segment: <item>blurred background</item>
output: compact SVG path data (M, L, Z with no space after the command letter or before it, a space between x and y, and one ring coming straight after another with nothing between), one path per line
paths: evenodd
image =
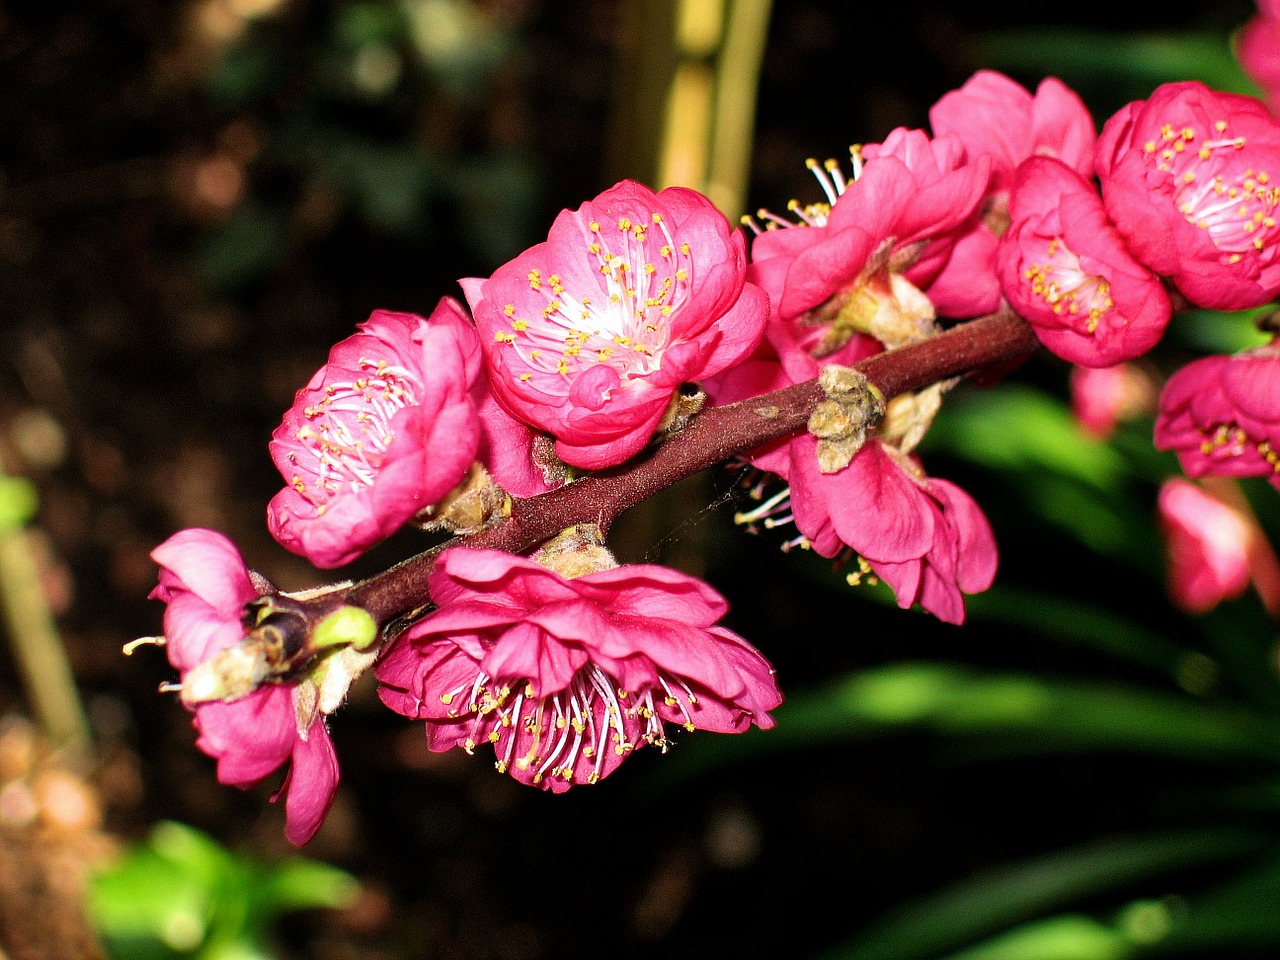
M922 451L929 471L965 485L989 513L1001 544L1003 573L960 630L895 608L877 587L853 587L817 557L780 551L786 530L750 536L732 522L744 488L734 470L692 480L623 519L616 536L622 559L663 561L703 575L732 601L730 625L772 658L789 701L765 735L685 737L667 757L644 750L601 786L551 798L496 774L485 758L427 753L420 729L381 708L367 677L331 724L344 775L329 821L301 855L285 843L272 780L249 793L219 786L178 700L155 689L174 675L157 649L121 656L124 643L161 630L149 550L179 528L208 525L232 536L250 564L286 590L325 580L267 536L263 511L279 484L265 444L285 408L334 344L377 307L422 313L544 236L553 217L624 177L704 188L730 216L820 197L803 160L836 157L899 126L926 126L928 106L982 66L1003 70L1031 87L1052 73L1079 90L1101 121L1163 80L1201 78L1222 89L1249 89L1231 58L1230 36L1254 11L1248 2L1171 3L1143 10L1090 0L1067 7L908 1L877 9L830 0L111 0L4 3L0 12L0 563L6 618L0 665L0 957L400 958L843 957L871 960L1099 960L1145 956L1280 956L1280 698L1273 621L1254 591L1195 616L1170 603L1155 492L1177 463L1153 450L1142 401L1108 438L1085 433L1070 415L1067 366L1039 356L992 390L957 389ZM1262 343L1250 317L1200 313L1183 317L1137 376L1149 398L1166 372L1194 355ZM1280 498L1263 482L1241 482L1224 495L1280 541ZM368 574L426 545L402 533L348 571Z

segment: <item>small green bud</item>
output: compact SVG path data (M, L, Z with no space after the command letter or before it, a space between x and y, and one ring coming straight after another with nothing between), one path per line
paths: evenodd
M372 616L364 608L352 606L343 606L328 615L317 625L312 633L312 645L318 649L339 646L350 646L363 651L374 643L378 636L378 625Z

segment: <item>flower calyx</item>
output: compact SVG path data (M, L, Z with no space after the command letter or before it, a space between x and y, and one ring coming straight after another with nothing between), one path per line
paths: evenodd
M542 545L531 557L536 562L568 579L574 579L589 574L613 569L619 566L617 559L605 545L605 536L601 527L593 523L583 523L567 528Z
M707 400L707 394L699 384L688 383L681 386L673 395L657 427L657 432L665 437L683 430L703 408Z
M185 673L178 691L183 702L189 706L212 701L233 702L247 696L265 684L296 680L308 675L320 682L327 661L344 659L337 656L349 650L371 660L380 629L372 616L362 608L344 605L317 611L305 602L282 594L269 594L246 603L243 621L246 631L243 638ZM343 695L354 674L347 668L348 681L341 686Z
M827 398L816 405L808 421L808 431L818 438L817 453L820 472L835 473L847 466L865 442L868 429L876 426L884 419L886 408L885 398L880 390L855 368L832 364L824 368L819 377L819 384Z
M428 531L440 530L457 535L472 535L489 529L511 514L512 498L494 480L484 466L476 461L462 481L439 502L428 507L419 513L414 521Z

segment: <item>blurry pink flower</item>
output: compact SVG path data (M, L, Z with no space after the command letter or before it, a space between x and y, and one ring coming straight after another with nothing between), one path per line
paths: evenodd
M1154 404L1155 390L1147 375L1132 364L1123 363L1108 367L1095 367L1074 366L1071 371L1069 384L1073 414L1084 431L1100 439L1105 439L1113 433L1118 423L1150 409Z
M487 278L462 280L480 332L491 387L510 414L555 437L558 457L572 466L595 469L617 465L640 451L649 441L681 384L707 377L746 358L761 338L769 310L765 294L746 279L745 241L705 197L689 189L671 187L656 194L640 184L624 180L574 211L563 211L554 222L547 241L532 247Z
M850 182L829 165L826 177L819 176L830 201L798 211L804 224L800 228L770 229L757 236L752 246L752 278L767 290L778 318L787 322L837 296L854 295L873 253L890 240L894 250L903 250L920 241L924 245L903 275L918 287L932 282L948 262L959 228L976 209L986 189L991 164L987 158L966 165L960 140L950 136L931 140L923 131L897 128L882 143L864 148L865 161Z
M478 417L471 391L480 373L480 356L474 330L457 302L445 297L427 320L412 314L376 310L357 333L332 348L327 362L298 394L270 443L271 455L287 484L271 501L267 515L272 534L283 545L325 568L346 564L451 491L465 475L476 457L480 434Z
M1043 344L1060 357L1088 367L1110 366L1143 354L1159 341L1171 314L1171 304L1159 278L1132 258L1107 216L1099 196L1082 176L1055 159L1034 157L1017 168L1010 203L1010 225L998 247L997 264L1002 287L1011 307L1028 321Z
M1159 514L1168 549L1170 595L1180 607L1194 613L1206 612L1222 601L1239 596L1247 588L1250 577L1250 554L1254 532L1245 518L1198 486L1182 478L1172 478L1162 485L1158 499Z
M295 844L303 844L317 831L331 803L338 780L337 758L323 719L299 685L268 684L232 702L210 701L193 706L199 748L217 760L218 781L247 789L287 762L292 765L280 793L286 794L286 837ZM246 634L242 619L245 605L259 595L235 546L221 534L206 529L187 529L175 534L150 554L160 567L159 584L149 596L165 602L164 627L169 662L183 675L237 642Z
M1107 211L1135 258L1158 274L1170 277L1187 299L1200 306L1231 310L1261 305L1280 292L1280 229L1275 218L1280 192L1280 126L1257 99L1213 91L1196 81L1160 85L1148 100L1132 102L1105 123L1094 157Z
M1235 51L1237 59L1246 73L1263 91L1273 113L1280 104L1280 4L1266 0L1259 0L1259 13L1246 24L1235 38Z
M714 625L728 610L723 598L700 581L673 570L651 565L622 566L569 579L532 560L496 551L455 548L441 555L429 579L432 598L439 608L409 629L377 667L382 700L395 711L426 722L428 747L435 751L493 743L499 771L552 792L562 792L575 783L594 783L613 771L630 752L647 743L666 750L665 723L720 732L741 732L749 726L772 727L768 712L782 701L770 666L758 652L730 630Z
M1176 451L1184 470L1191 476L1213 475L1239 477L1264 476L1280 490L1280 345L1273 344L1232 356L1218 355L1200 358L1176 371L1160 394L1154 441L1158 448Z

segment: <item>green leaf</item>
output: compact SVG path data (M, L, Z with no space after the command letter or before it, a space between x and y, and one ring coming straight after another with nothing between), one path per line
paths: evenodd
M1137 947L1117 931L1089 917L1080 915L1065 915L1026 925L971 949L947 956L944 960L1119 960L1132 955Z
M326 864L298 858L287 861L270 872L261 891L261 899L275 914L303 909L326 908L340 909L352 905L359 891L359 884L350 874Z
M347 906L359 890L355 879L336 868L295 856L273 865L233 854L202 833L178 823L162 823L119 863L93 877L90 899L90 911L112 957L142 960L195 956L202 960L265 960L273 955L267 945L280 915L294 910Z
M922 451L945 450L997 471L1037 469L1081 482L1103 492L1114 492L1120 485L1126 469L1124 459L1108 445L1083 433L1064 402L1029 387L1009 384L986 392L961 394L949 400L922 445Z
M1190 655L1185 648L1148 629L1140 623L1113 611L1094 606L1070 596L999 585L985 592L968 597L966 603L969 623L994 623L1023 628L1030 633L1053 638L1092 648L1125 661L1153 668L1176 678Z
M1088 750L1120 750L1212 762L1245 759L1274 761L1280 741L1280 728L1242 710L1232 709L1178 694L1093 681L1075 681L1021 674L999 674L935 663L905 663L865 671L820 692L796 697L776 713L782 738L803 742L863 735L886 728L924 728L946 735L993 735L1008 738L1037 753Z
M817 748L833 742L863 740L893 731L924 732L979 741L987 748L978 756L1037 756L1096 751L1110 751L1178 759L1205 764L1264 763L1270 770L1280 757L1280 723L1240 708L1195 698L1187 694L1089 680L1075 681L1025 674L1001 674L965 667L929 662L893 664L861 672L820 689L796 693L774 712L776 728L752 731L730 738L692 738L663 765L653 782L656 792L735 763L758 761L774 753Z
M1262 848L1267 841L1260 835L1238 830L1218 829L1183 831L1119 841L1104 841L1050 854L969 879L890 914L840 948L826 955L826 960L924 960L1053 909L1180 868L1233 859ZM1056 928L1039 924L1030 930L1018 931L962 955L966 960L1025 957L1031 959L1107 956L1114 954L1072 953L1074 947L1108 941L1101 926L1089 922L1077 930L1075 923ZM1034 944L1045 952L1020 952Z
M1041 27L1003 30L983 34L979 40L979 58L987 67L1030 72L1041 76L1053 74L1072 79L1106 78L1110 86L1142 98L1163 82L1198 79L1217 90L1255 95L1259 92L1234 59L1229 38L1219 31L1157 32L1115 32L1058 26L1048 30Z
M1268 304L1256 309L1230 313L1207 310L1194 310L1179 314L1173 329L1180 340L1199 351L1211 353L1235 353L1268 343L1271 337L1261 332L1256 325L1256 317L1275 310L1275 304Z
M1221 951L1234 946L1247 947L1257 956L1271 955L1280 942L1280 859L1272 857L1246 872L1238 873L1223 883L1187 898L1187 908L1161 943L1162 950L1175 951L1194 949Z

